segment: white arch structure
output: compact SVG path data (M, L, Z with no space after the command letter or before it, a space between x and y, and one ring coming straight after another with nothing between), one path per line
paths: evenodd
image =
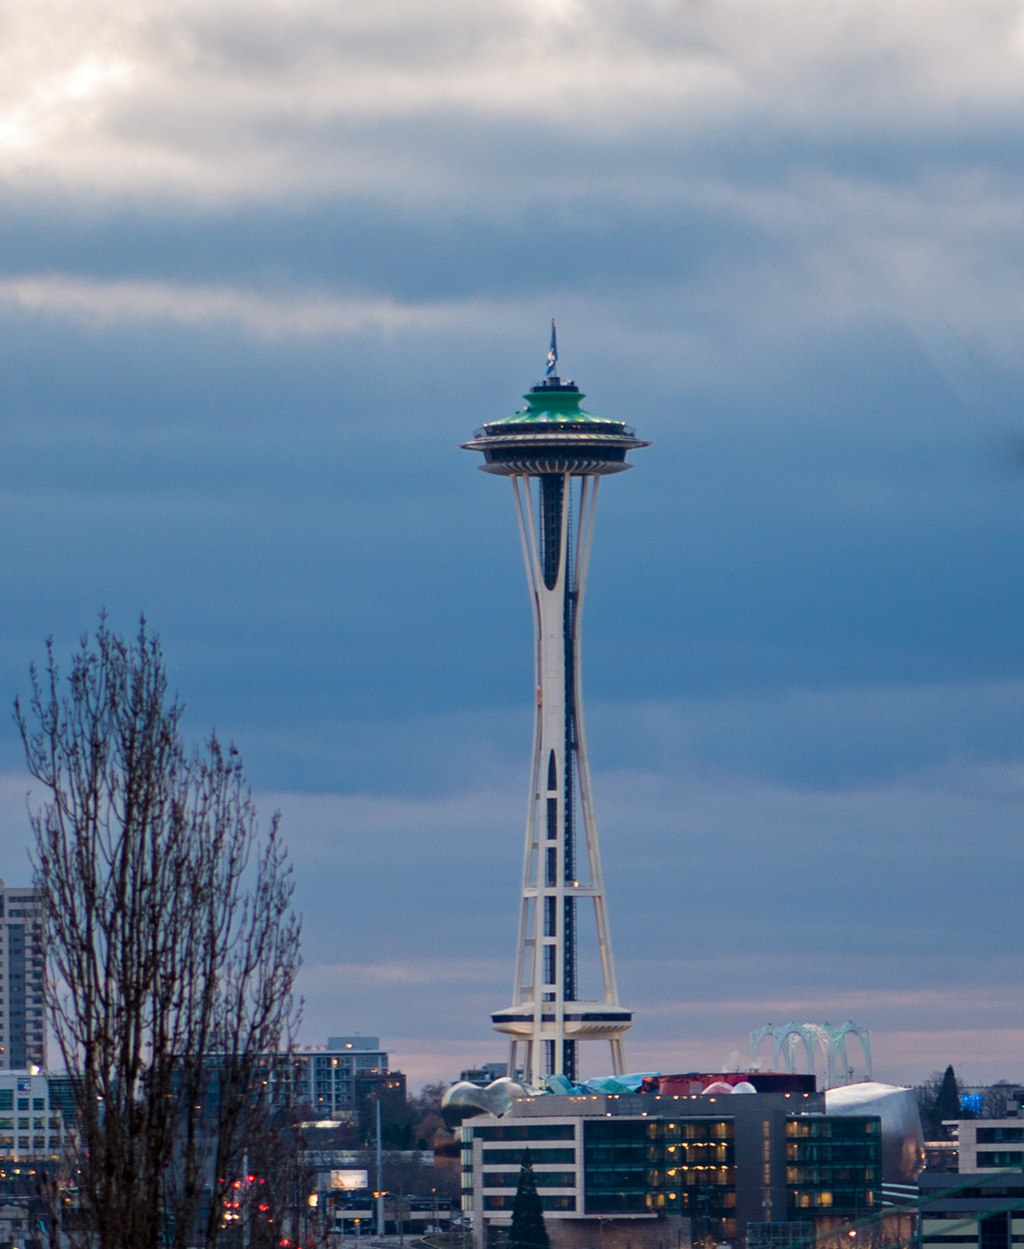
M803 1048L808 1074L815 1074L818 1069L816 1054L820 1051L825 1089L849 1083L850 1075L847 1047L848 1038L853 1037L860 1043L865 1062L867 1081L872 1078L870 1031L850 1020L840 1025L791 1022L778 1027L770 1023L751 1033L751 1064L755 1062L762 1043L768 1037L772 1038L772 1071L778 1070L781 1057L786 1071L796 1073L798 1051Z

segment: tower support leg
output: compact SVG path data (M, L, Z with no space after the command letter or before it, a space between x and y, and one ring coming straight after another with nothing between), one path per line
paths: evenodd
M545 1075L563 1075L574 1082L580 1079L579 1046L580 1039L610 1040L613 1073L625 1073L624 1035L632 1016L619 1006L583 719L580 626L594 522L598 478L545 472L534 487L532 477L511 477L529 587L535 634L535 691L534 743L524 847L519 936L512 1007L493 1016L496 1029L511 1034L509 1070L514 1074L522 1041L524 1081L537 1086ZM584 1001L578 984L577 949L580 896L593 898L602 981L601 1001ZM578 832L585 834L586 860L577 855Z

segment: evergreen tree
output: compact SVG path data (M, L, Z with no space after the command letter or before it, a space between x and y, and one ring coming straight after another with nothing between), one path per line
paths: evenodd
M542 1204L536 1186L529 1149L523 1152L519 1181L513 1209L509 1239L510 1249L549 1249L550 1243L544 1219Z
M936 1139L945 1139L949 1130L942 1126L942 1120L959 1119L965 1117L961 1109L958 1083L952 1065L948 1065L945 1071L929 1116Z

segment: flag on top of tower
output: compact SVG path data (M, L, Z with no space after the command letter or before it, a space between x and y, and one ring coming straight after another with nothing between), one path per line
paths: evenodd
M557 364L558 355L557 351L556 330L554 318L552 319L551 326L551 341L549 351L547 355L547 361L546 376L550 377L554 375Z

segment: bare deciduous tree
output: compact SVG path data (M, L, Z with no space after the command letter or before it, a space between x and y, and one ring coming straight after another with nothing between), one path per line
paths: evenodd
M293 985L299 962L299 922L290 907L293 887L276 815L263 838L238 754L211 735L202 749L187 749L179 732L183 706L170 698L161 648L142 623L134 643L115 636L102 618L93 645L84 637L65 684L48 643L45 676L33 669L29 709L14 707L31 774L46 788L45 800L31 813L37 886L43 897L50 959L47 998L59 1046L76 1091L80 1227L66 1226L72 1241L96 1249L212 1246L225 1230L225 1206L249 1149L257 1149L272 1109L262 1056L288 1042L295 1019Z

